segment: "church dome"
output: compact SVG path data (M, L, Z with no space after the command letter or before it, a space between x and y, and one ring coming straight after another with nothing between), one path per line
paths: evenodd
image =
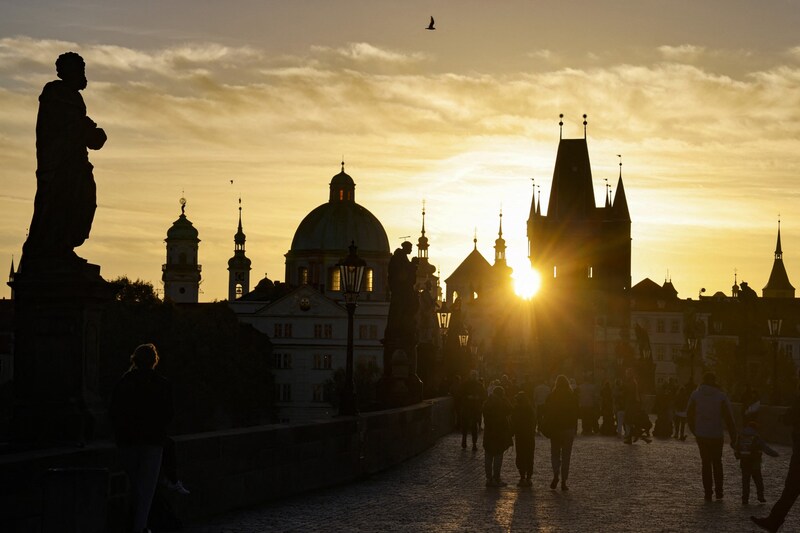
M342 166L342 171L331 179L329 201L312 210L300 223L295 233L290 251L337 250L346 251L352 241L356 243L359 251L380 252L389 253L388 237L380 221L368 210L355 202L355 183Z
M186 200L183 198L180 199L181 209L181 214L177 220L175 221L167 232L167 240L187 240L199 242L197 230L185 215Z
M173 224L167 232L167 239L172 240L198 240L198 231L183 213L180 216Z

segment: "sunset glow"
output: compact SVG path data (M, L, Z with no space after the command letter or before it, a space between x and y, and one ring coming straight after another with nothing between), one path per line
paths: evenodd
M513 276L515 293L523 299L530 299L534 297L541 287L541 276L537 271L531 268L522 267L514 271Z

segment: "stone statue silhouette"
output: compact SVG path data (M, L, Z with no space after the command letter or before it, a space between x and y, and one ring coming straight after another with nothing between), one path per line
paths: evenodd
M400 248L396 249L389 263L388 270L389 283L391 294L389 311L387 319L386 338L396 342L401 339L412 341L413 346L416 336L416 315L419 304L418 296L414 288L416 279L417 259L409 260L406 256L411 253L412 245L409 241L404 241Z
M100 150L108 137L87 115L86 107L80 92L87 87L84 59L76 53L68 52L59 56L55 64L59 79L46 83L40 96L36 130L37 168L37 188L34 205L34 212L27 239L24 245L20 268L22 272L53 270L80 270L86 262L72 250L79 246L88 238L96 208L96 188L87 149Z

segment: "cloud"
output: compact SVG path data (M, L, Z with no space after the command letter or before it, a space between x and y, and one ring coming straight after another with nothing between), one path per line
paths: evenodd
M334 54L344 58L358 62L378 62L396 64L404 64L421 62L429 58L422 52L402 53L385 49L363 42L358 43L350 43L346 46L337 48L333 48L317 46L312 47L312 51L316 53L327 54Z
M659 52L667 61L689 62L693 62L700 58L705 52L705 47L687 44L677 46L663 45L657 48Z

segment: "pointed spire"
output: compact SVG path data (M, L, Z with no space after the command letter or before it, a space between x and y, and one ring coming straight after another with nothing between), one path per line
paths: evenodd
M423 198L422 211L422 221L421 234L418 240L417 248L418 252L418 257L423 258L427 258L429 245L428 244L428 239L425 234L426 232L425 228L426 204L425 200Z
M790 283L782 257L782 251L780 229L780 217L778 223L778 231L775 254L772 270L767 284L762 290L762 296L766 298L794 298L795 294L795 289Z
M608 210L611 206L610 187L610 186L607 178L604 178L605 184L605 203L604 207Z
M474 236L473 240L474 246L474 250L477 250L477 227L475 227L474 232Z
M630 214L624 189L622 175L622 166L621 155L617 154L620 159L620 168L616 194L613 201L612 213L613 213L615 219L620 220L625 220L630 221Z
M503 240L502 223L502 216L503 218L502 207L499 214L499 227L498 238L495 242L495 265L506 265L506 246L504 238Z
M537 207L536 214L541 217L541 187L537 185L537 194L538 198L537 203Z
M345 162L343 157L342 156L341 165L341 172L344 173L345 171Z
M12 254L12 256L10 271L8 281L11 282L15 281L14 280L15 272L14 259Z

